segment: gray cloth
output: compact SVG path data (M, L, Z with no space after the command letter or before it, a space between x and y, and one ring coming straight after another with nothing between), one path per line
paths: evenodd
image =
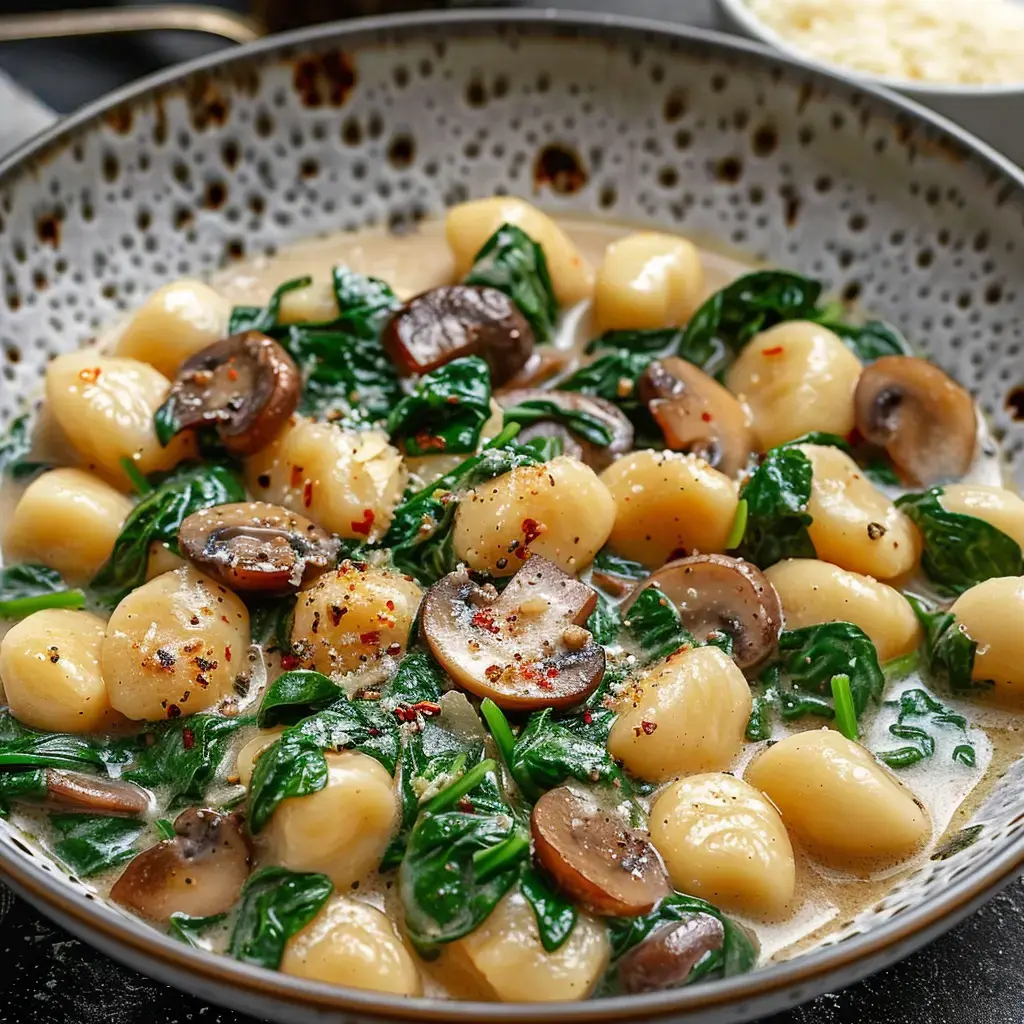
M0 156L2 156L25 140L48 126L57 116L33 96L21 88L0 70L0 123Z

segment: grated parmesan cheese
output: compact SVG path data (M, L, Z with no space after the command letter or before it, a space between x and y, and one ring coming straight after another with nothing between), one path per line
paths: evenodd
M1010 0L746 0L753 14L788 43L814 57L858 72L915 82L940 84L989 85L1024 83L1024 4Z

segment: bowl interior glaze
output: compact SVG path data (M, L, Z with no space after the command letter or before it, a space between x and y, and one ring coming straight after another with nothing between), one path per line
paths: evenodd
M466 198L507 191L553 210L639 222L725 243L761 259L823 278L836 294L898 324L921 350L973 390L1002 443L1017 485L1024 483L1024 394L1020 358L1024 321L1024 185L1013 167L911 104L713 34L603 18L484 13L475 15L417 16L319 29L260 43L153 79L73 118L0 167L0 425L5 426L37 395L47 358L88 341L95 329L174 277L209 274L231 261L273 251L307 236L379 224L402 231ZM953 855L929 861L869 911L843 924L821 950L750 976L654 996L559 1007L552 1020L704 1016L733 1021L781 1008L876 969L919 944L1019 870L1024 858L1024 771L1018 765L999 782L970 824L980 825ZM257 1014L298 1021L386 1019L545 1020L547 1013L525 1005L432 1004L310 985L185 948L94 900L65 870L5 824L0 825L0 866L20 891L103 949L165 979Z

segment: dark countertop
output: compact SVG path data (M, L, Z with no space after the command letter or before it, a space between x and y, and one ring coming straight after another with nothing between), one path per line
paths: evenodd
M1024 881L1016 882L951 933L900 964L842 992L821 997L803 1007L771 1019L770 1024L916 1024L1024 1024ZM0 886L0 1024L203 1024L254 1024L252 1018L212 1007L122 967L65 933ZM208 38L167 33L155 36L109 40L0 45L0 67L61 113L118 85L173 62L211 51L220 44ZM519 6L595 10L626 10L636 15L710 25L710 0L528 0ZM0 12L75 6L74 0L0 2ZM225 6L244 7L238 0Z

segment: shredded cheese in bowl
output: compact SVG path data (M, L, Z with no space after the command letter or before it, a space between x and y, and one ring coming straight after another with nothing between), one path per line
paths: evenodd
M753 14L784 40L812 57L859 72L912 82L954 85L999 85L1024 83L1024 5L1017 0L746 0Z

